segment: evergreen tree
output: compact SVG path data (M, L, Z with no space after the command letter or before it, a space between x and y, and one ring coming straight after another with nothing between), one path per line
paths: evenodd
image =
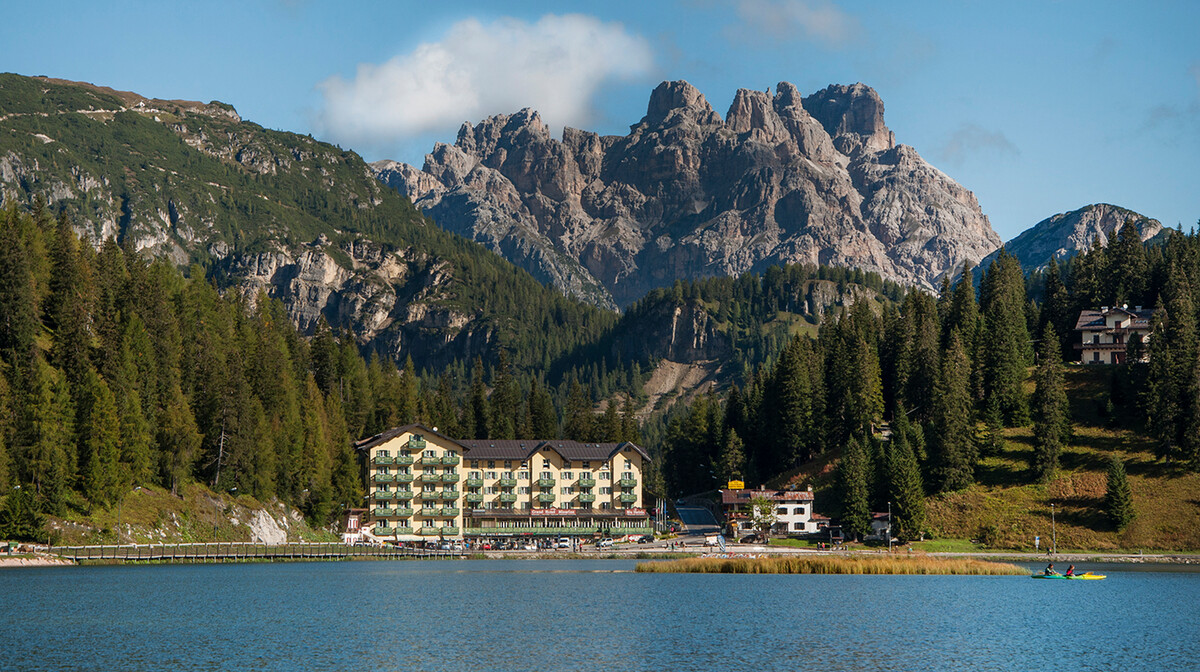
M35 281L27 248L21 232L29 226L27 219L19 216L12 204L0 213L0 357L11 364L28 359L37 332L40 327L37 320L38 308Z
M517 439L517 427L523 411L520 394L507 353L501 349L492 386L492 394L490 400L490 438L503 439Z
M529 435L521 438L548 439L558 438L558 421L551 396L542 386L536 377L533 381L528 399Z
M1043 301L1039 323L1039 333L1043 332L1048 323L1059 337L1060 357L1065 360L1075 359L1076 355L1071 348L1074 323L1074 319L1078 316L1078 312L1071 309L1069 293L1063 283L1057 261L1052 257L1044 274Z
M1028 420L1027 398L1023 389L1027 366L1032 358L1025 313L1026 301L1024 278L1018 261L1002 249L984 277L981 287L981 308L987 336L987 347L981 349L983 370L983 387L985 395L985 405L995 398L1007 423L1014 426L1027 424Z
M590 441L595 431L595 417L592 411L592 403L584 389L575 378L571 379L564 415L564 421L562 433L562 438L580 441Z
M470 396L470 404L466 414L464 423L469 432L469 436L476 439L490 439L490 432L486 391L483 380L483 365L480 358L476 358L473 368Z
M1131 218L1121 226L1114 239L1110 240L1106 253L1108 264L1108 271L1105 276L1106 295L1112 299L1114 305L1132 304L1141 304L1145 290L1149 265L1146 250L1135 222Z
M1113 456L1108 469L1106 493L1104 501L1104 512L1110 522L1118 532L1122 531L1131 523L1135 516L1131 490L1128 481L1124 464L1118 457Z
M1047 323L1042 335L1038 366L1034 376L1036 384L1032 400L1034 447L1031 469L1036 478L1043 482L1049 480L1058 469L1061 452L1070 439L1071 434L1070 411L1064 385L1062 366L1059 360L1060 344L1052 324Z
M951 335L950 345L943 362L933 402L932 434L933 442L932 468L933 480L939 492L948 492L962 489L972 484L975 461L969 391L969 364L956 332Z
M732 480L744 480L746 459L743 442L735 430L731 429L726 433L728 435L715 466L718 478L720 483L727 483Z
M838 480L842 496L843 517L841 522L845 531L856 538L861 538L871 533L871 513L869 505L868 476L870 469L868 453L858 438L852 437L845 447L838 468Z
M887 454L888 491L892 507L892 531L899 539L907 541L920 538L926 525L926 518L924 488L917 459L913 451L910 439L911 429L901 406L897 414L897 421L893 425L892 442Z
M107 384L94 370L90 370L85 377L79 412L79 450L84 493L93 504L103 506L113 503L127 485L120 470L120 420L116 402Z

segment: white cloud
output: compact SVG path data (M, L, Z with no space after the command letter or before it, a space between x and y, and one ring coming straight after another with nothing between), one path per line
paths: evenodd
M336 142L382 146L420 133L453 132L464 121L475 121L493 114L514 112L527 106L538 110L547 123L554 126L585 126L592 118L593 100L600 87L610 81L647 76L653 65L653 53L645 38L628 33L620 23L604 23L593 17L581 15L545 15L535 23L504 17L486 25L472 18L455 23L438 42L425 43L382 64L360 64L352 80L335 75L317 86L325 100L318 123Z
M974 124L966 124L959 127L951 136L940 152L941 158L951 165L960 166L968 159L975 155L982 153L991 153L1010 156L1016 156L1020 154L1018 149L1001 131L990 131Z
M829 46L837 47L847 44L860 34L861 27L858 21L828 0L738 0L737 13L747 28L758 36L765 36L775 39L791 39L799 35L822 42Z

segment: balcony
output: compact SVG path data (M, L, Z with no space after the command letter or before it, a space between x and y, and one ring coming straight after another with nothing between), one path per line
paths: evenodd
M501 487L515 487L517 484L517 480L509 478L502 478L497 481L497 485Z
M422 466L441 466L441 459L437 457L427 457L421 457L416 463Z
M426 507L418 510L416 514L425 517L439 517L441 514L441 509L434 507Z
M419 498L424 500L431 501L435 501L440 500L440 493L435 491L424 491L419 494Z
M460 514L460 509L452 507L447 507L442 509L440 515L443 517L456 517Z
M584 503L590 503L595 502L596 498L596 494L588 494L579 494L577 497L578 501Z
M379 517L391 517L393 514L393 510L389 508L383 507L376 507L372 512L374 516Z
M396 481L395 475L391 474L383 474L377 473L372 476L372 481L376 483L391 483Z
M427 442L423 439L413 437L407 443L407 449L417 451L425 450L427 446Z
M412 499L415 493L410 490L401 490L394 493L398 499L403 500L407 500Z
M465 480L465 485L468 487L482 487L484 483L483 484L483 479L476 479L470 478Z
M395 493L387 491L376 491L373 495L373 499L377 501L387 501L393 499L395 495Z
M442 482L447 483L455 483L459 482L460 478L460 474L450 473L443 473L442 476Z
M461 459L457 456L443 456L441 459L441 465L456 465L460 464Z
M399 517L411 517L414 513L414 509L409 507L403 507L394 509L392 515Z
M408 526L403 526L405 527L400 527L394 528L397 534L409 534L409 535L413 534L413 528Z
M417 529L416 533L423 536L437 536L442 534L442 528L439 526L423 526Z
M482 503L484 500L484 495L481 493L468 493L465 497L465 501L469 503Z
M628 504L636 502L638 498L636 494L629 494L627 493L619 495L620 502Z
M581 478L577 481L576 485L581 488L588 488L595 487L596 483L595 479L589 478Z
M514 493L503 493L499 495L498 500L502 502L510 503L518 501L518 495Z
M549 478L540 478L535 483L536 486L541 488L554 487L556 483L555 479Z
M411 483L413 480L413 474L409 473L403 473L399 474L396 474L396 482L401 483Z
M396 463L395 458L388 456L377 455L372 459L372 464L377 465L392 465Z
M443 501L456 501L459 497L459 491L455 490L444 490L440 493L440 499Z
M414 458L411 456L405 455L403 456L398 456L394 457L396 465L405 466L411 466L414 462Z
M437 483L441 482L442 475L438 474L421 474L419 477L419 481L423 483Z
M555 499L555 495L552 493L538 493L536 496L536 500L540 503L552 503Z
M618 482L619 487L626 488L632 488L637 486L637 479L620 479Z
M376 536L391 536L395 534L395 528L378 526L372 529L372 533Z
M459 534L459 528L456 526L445 526L441 528L443 535L453 536Z

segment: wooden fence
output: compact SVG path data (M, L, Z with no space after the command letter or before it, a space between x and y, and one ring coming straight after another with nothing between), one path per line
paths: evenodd
M43 547L40 551L76 561L156 561L179 562L220 562L250 560L336 560L354 558L402 559L415 558L450 558L461 557L462 553L443 550L364 546L349 546L338 543L303 543L269 544L249 542L198 542L196 543L138 544Z

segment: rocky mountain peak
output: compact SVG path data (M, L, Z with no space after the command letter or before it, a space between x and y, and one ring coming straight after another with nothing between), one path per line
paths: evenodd
M832 138L837 149L844 154L850 155L862 147L872 152L889 149L895 145L894 135L884 124L884 104L874 89L861 83L851 85L832 85L803 99L803 105L822 125Z
M739 89L737 92L726 116L726 127L739 134L757 130L762 132L763 139L767 141L777 141L785 139L790 135L776 111L769 93L756 90Z
M701 124L713 124L720 123L720 117L712 108L702 93L686 81L664 81L655 88L650 97L646 114L641 123L652 126L669 125L680 119L689 119Z
M1008 242L1004 247L1028 270L1045 267L1052 257L1060 261L1092 248L1095 243L1105 246L1127 222L1136 227L1142 240L1146 241L1163 232L1163 225L1158 221L1131 210L1110 204L1101 203L1085 206L1073 211L1057 214L1043 220ZM980 264L981 268L986 267L996 255L992 254Z

